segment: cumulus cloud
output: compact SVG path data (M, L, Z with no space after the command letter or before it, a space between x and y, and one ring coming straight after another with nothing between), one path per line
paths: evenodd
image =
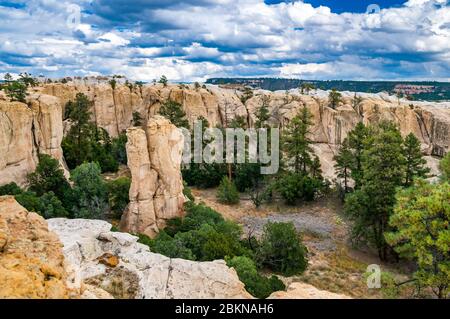
M24 71L51 76L98 74L123 74L137 80L149 81L164 74L173 81L200 81L213 76L272 76L328 79L448 79L450 64L450 8L448 0L410 0L400 7L384 8L377 14L351 13L337 13L325 6L314 7L306 1L284 2L270 5L263 0L204 0L168 1L139 0L131 3L125 0L79 0L75 1L35 0L0 2L0 17L2 24L0 31L0 73Z

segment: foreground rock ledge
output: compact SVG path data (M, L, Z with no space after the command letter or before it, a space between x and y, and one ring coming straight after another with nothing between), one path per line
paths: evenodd
M353 299L350 297L345 295L333 293L328 291L320 290L313 286L308 284L299 282L295 282L290 285L286 291L279 291L272 294L268 299Z
M29 212L17 203L12 196L0 197L0 298L67 298L77 296L71 294L66 284L67 275L64 266L64 257L61 243L56 235L48 231L46 221L35 213Z
M138 243L138 238L127 233L111 232L111 225L105 221L93 220L87 220L49 219L48 224L50 229L58 235L64 245L64 254L69 265L70 280L75 286L83 284L95 287L102 290L115 298L150 299L166 299L215 298L228 299L251 298L240 281L234 269L228 268L224 261L202 262L196 262L179 259L173 259L150 252L148 246ZM94 293L89 295L90 299L96 297Z

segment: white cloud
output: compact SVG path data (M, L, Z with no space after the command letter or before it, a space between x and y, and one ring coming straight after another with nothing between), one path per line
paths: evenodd
M88 10L82 13L80 24L73 28L68 27L67 1L45 0L29 0L25 9L0 7L2 26L0 30L0 71L44 73L55 76L76 74L121 73L140 80L150 80L164 74L174 80L197 80L216 75L243 75L332 78L379 78L390 79L395 77L444 78L449 75L450 29L450 8L446 0L410 0L403 7L384 9L378 14L336 14L324 6L316 8L300 1L268 5L262 0L190 0L182 3L174 1L159 3L155 1L136 1L133 7L125 6L125 0L92 2L88 0L70 1Z

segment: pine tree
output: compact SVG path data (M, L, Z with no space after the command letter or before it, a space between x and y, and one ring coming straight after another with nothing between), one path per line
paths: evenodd
M342 97L341 93L336 90L337 89L332 89L332 90L329 94L329 106L334 109L335 109L338 107Z
M389 217L391 216L395 202L395 194L397 187L402 186L404 182L405 168L405 160L402 148L403 140L399 131L393 123L382 123L377 127L371 128L370 136L365 140L362 161L363 177L361 188L354 193L348 196L345 207L346 212L354 222L353 231L353 238L366 243L371 244L377 248L381 260L386 260L388 256L388 252L389 248L384 238L384 233L390 230L388 225Z
M255 117L256 115L255 128L257 129L264 128L268 128L267 122L270 118L270 113L268 107L268 101L266 97L263 97L263 102L261 106L257 111Z
M335 167L337 173L337 177L338 177L344 180L344 192L347 193L349 192L349 186L348 186L351 175L352 168L355 166L355 160L354 155L350 147L348 138L346 138L342 144L337 155L334 158L336 163L334 167Z
M166 87L168 83L168 80L166 76L164 75L162 75L159 81L159 83L163 84L164 87Z
M315 155L314 154L314 159L312 162L310 170L311 177L312 177L319 180L323 178L322 175L321 163L319 157Z
M449 231L448 227L450 220L450 184L444 183L433 185L418 178L413 187L399 191L397 195L397 202L394 212L389 221L390 225L395 231L386 234L386 239L402 257L410 258L417 262L417 269L413 277L423 287L431 287L438 298L447 298L450 292L450 270Z
M364 149L364 143L368 135L368 130L366 126L361 122L356 125L356 127L348 134L348 141L349 147L352 151L354 159L353 167L352 165L351 170L351 176L355 183L355 189L359 188L362 182L363 177L362 162L362 157Z
M132 115L133 119L133 126L137 127L142 126L142 119L143 121L142 117L139 112L135 111Z
M189 129L189 123L186 117L186 113L183 110L182 105L174 101L170 100L169 100L163 104L160 109L159 114L165 117L171 121L174 125L181 128L182 127Z
M306 94L309 94L311 90L312 90L316 89L314 85L311 83L305 82L301 84L300 89L301 94L304 94L306 91Z
M71 126L69 131L62 141L62 147L67 165L72 169L86 162L98 162L103 172L115 172L118 168L118 161L113 157L111 147L111 140L107 131L102 128L98 128L91 120L91 114L90 109L91 103L86 95L78 92L75 101L69 101L66 105L65 114L64 118L71 121Z
M311 156L312 152L311 145L310 147L311 142L308 136L310 132L310 128L313 123L312 120L313 116L307 108L303 106L298 115L294 117L288 125L283 135L284 135L283 147L289 159L287 160L293 160L294 164L294 171L297 173L301 172L305 174L307 173L307 167L311 164L312 160Z
M442 174L441 176L441 180L450 182L450 152L446 154L446 155L441 161L439 165L440 170Z
M12 101L16 101L24 103L26 103L27 89L27 85L21 81L9 81L11 82L7 82L6 87L5 85L4 90L6 94L11 100Z
M406 170L404 186L407 187L412 186L414 178L426 178L426 177L430 170L426 166L426 161L422 155L420 146L421 146L420 142L414 134L410 133L404 140L404 154L406 161Z
M5 82L10 82L14 79L13 78L10 73L6 73L4 77Z

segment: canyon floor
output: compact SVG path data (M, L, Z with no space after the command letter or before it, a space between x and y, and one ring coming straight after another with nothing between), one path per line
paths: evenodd
M368 265L376 264L381 267L382 272L390 272L397 283L405 282L409 277L411 270L409 264L394 264L381 262L375 253L365 248L354 248L349 239L349 222L342 213L342 205L337 197L331 196L315 202L293 207L278 203L263 205L260 209L256 209L250 199L243 195L239 204L231 206L220 204L216 198L216 189L193 189L192 192L198 202L203 202L220 213L226 218L240 223L243 227L245 236L253 235L258 237L267 222L293 222L298 231L302 234L304 244L308 247L309 263L307 271L301 275L282 279L287 285L297 282L307 283L321 289L355 298L382 298L393 297L393 292L399 298L410 298L414 294L412 287L405 285L397 292L392 286L379 289L368 289L365 276Z

